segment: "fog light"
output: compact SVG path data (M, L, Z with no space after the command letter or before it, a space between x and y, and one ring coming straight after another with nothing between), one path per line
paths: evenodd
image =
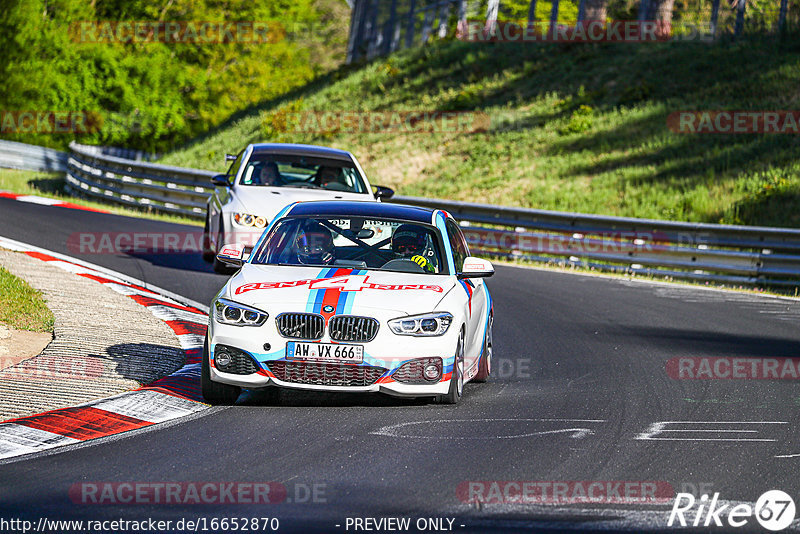
M436 381L442 376L443 360L439 357L430 357L428 358L421 358L408 361L399 367L392 375L395 380L402 383L415 384L429 384Z
M434 380L439 378L440 371L438 366L434 364L430 364L425 367L424 371L424 375L426 379L430 380Z
M228 352L220 351L215 354L215 363L218 368L223 369L230 365L231 361L231 356Z

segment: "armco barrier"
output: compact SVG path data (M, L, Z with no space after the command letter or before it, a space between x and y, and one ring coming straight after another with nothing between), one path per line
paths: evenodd
M593 267L607 271L644 273L678 278L715 281L738 284L800 287L800 229L757 227L678 222L593 215L470 203L445 200L397 196L391 202L446 209L459 220L472 250L480 254ZM213 188L210 181L213 172L128 160L103 154L95 148L72 143L66 178L70 187L79 192L114 202L200 218L205 217L205 202Z
M49 148L10 141L0 140L0 167L7 168L38 171L63 172L67 170L67 161L69 154Z

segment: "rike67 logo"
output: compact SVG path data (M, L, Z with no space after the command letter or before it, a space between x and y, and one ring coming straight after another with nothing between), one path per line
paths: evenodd
M701 526L706 527L715 526L720 527L727 526L736 528L746 526L754 517L762 528L772 531L779 531L788 527L794 520L796 511L795 504L791 496L781 490L770 490L760 496L754 506L750 503L732 503L719 500L719 493L714 493L710 501L707 494L702 495L698 500L691 493L678 493L675 500L666 526L672 526L676 523L683 527L692 526L696 527Z

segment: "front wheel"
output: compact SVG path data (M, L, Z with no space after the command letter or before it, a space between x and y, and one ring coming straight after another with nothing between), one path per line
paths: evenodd
M210 367L208 341L207 338L204 343L204 347L201 368L201 389L203 397L210 405L233 405L238 398L241 392L241 387L215 382L210 379Z
M457 345L448 393L444 395L438 395L434 400L440 404L449 404L453 405L458 403L462 396L464 383L464 333L462 329Z

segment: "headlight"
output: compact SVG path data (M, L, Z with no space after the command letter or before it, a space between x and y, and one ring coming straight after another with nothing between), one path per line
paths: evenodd
M446 312L434 312L425 314L404 317L391 320L388 323L391 330L398 335L425 336L441 336L447 331L452 321L453 316Z
M234 213L233 219L236 224L242 226L246 227L265 228L267 224L267 220L264 216L259 216L247 213Z
M260 326L264 324L268 317L268 313L244 305L223 299L218 299L214 304L215 320L219 323L238 326Z

